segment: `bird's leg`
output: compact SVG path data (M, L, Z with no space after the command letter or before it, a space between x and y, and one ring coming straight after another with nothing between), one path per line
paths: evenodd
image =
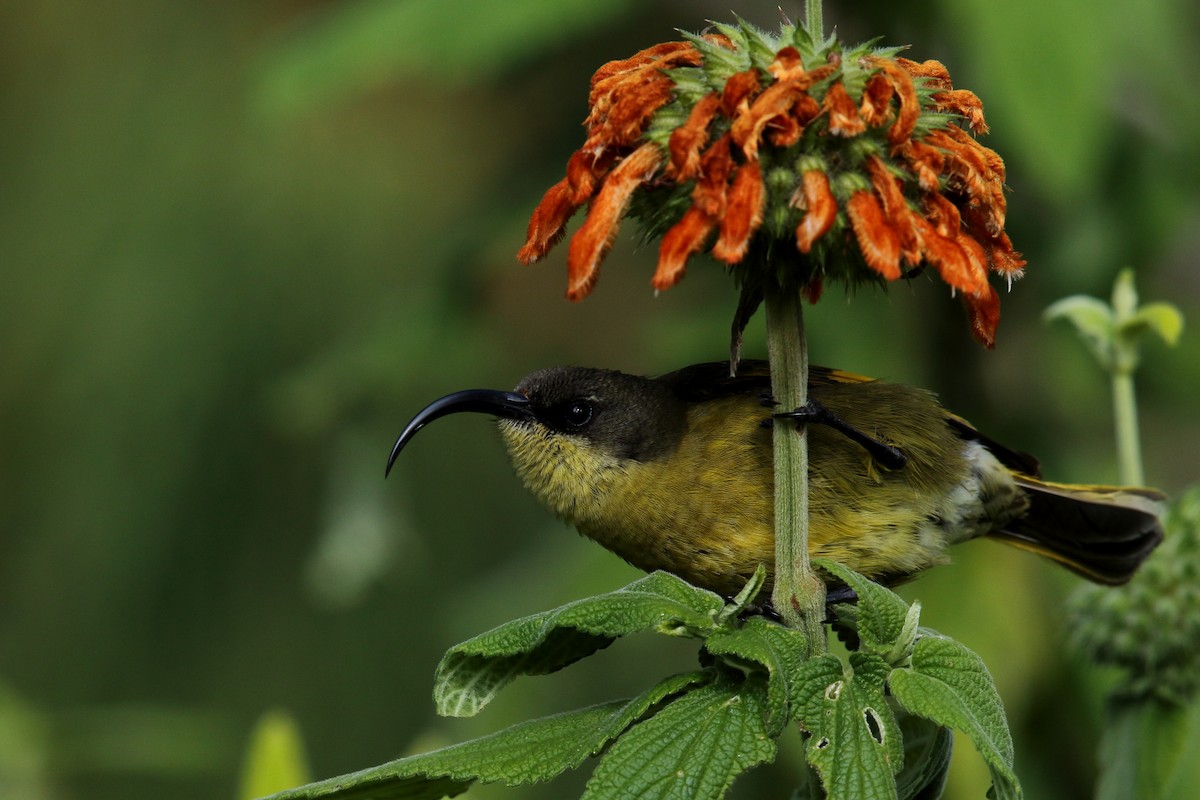
M793 419L803 423L824 424L836 430L864 448L878 463L888 469L896 470L904 467L908 460L903 451L896 447L885 444L877 439L869 436L843 420L811 397L805 405L792 411L776 412L772 417Z

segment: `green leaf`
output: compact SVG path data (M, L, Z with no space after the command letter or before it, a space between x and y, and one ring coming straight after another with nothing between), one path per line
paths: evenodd
M900 731L883 691L884 680L890 669L883 659L870 654L851 653L849 673L835 656L827 654L806 662L800 670L804 692L797 709L800 724L810 734L805 755L820 776L829 800L891 800L898 796L894 774L902 767L903 743Z
M249 800L273 792L303 784L310 779L301 735L293 716L281 711L271 711L261 717L252 732L241 774L239 797Z
M904 767L896 777L898 800L935 800L940 797L944 788L952 756L954 735L951 730L930 720L900 710L896 715L903 736L904 746Z
M1138 294L1136 288L1134 272L1132 268L1126 267L1120 271L1115 279L1111 299L1111 305L1115 319L1120 320L1128 319L1134 314L1138 306Z
M1127 339L1135 340L1148 331L1155 333L1170 346L1174 346L1178 341L1184 328L1184 318L1181 311L1175 305L1165 302L1154 302L1140 307L1134 315L1120 324L1117 334Z
M996 797L1000 800L1020 798L1022 793L1013 768L1013 747L1001 701L990 675L979 657L960 643L924 630L914 649L911 669L894 669L888 678L888 686L897 702L909 712L963 732L969 735L989 768Z
M836 607L839 618L854 627L866 651L882 656L892 664L907 658L916 632L919 615L919 605L910 606L895 593L840 564L823 559L814 559L814 564L842 581L856 593L859 599L856 604L842 604Z
M1097 298L1083 295L1073 295L1051 304L1045 311L1043 316L1048 322L1062 317L1070 321L1098 361L1107 369L1111 364L1115 333L1114 313L1110 306Z
M326 799L383 800L387 799L428 800L460 794L475 780L516 785L548 780L597 753L660 702L713 678L711 672L692 672L668 678L632 700L616 701L515 725L491 735L424 754L404 758L361 771L273 795L270 800L311 800Z
M460 717L473 716L491 701L501 689L521 674L529 675L548 674L589 655L611 644L613 637L595 635L568 627L557 627L543 615L511 623L455 647L444 656L435 673L434 696L437 712L444 716ZM491 655L480 655L474 648L491 650ZM496 655L507 651L512 655Z
M675 700L649 719L634 726L615 743L601 761L588 784L583 798L590 800L637 798L644 800L720 798L739 775L755 765L773 760L777 748L765 725L766 683L753 677L740 684L724 681L698 688Z
M742 615L759 594L766 580L766 568L760 563L752 576L734 598L718 614L715 621L719 627L729 624L733 620Z
M470 716L477 713L518 675L538 675L556 671L609 645L615 638L651 629L669 635L703 635L715 627L714 619L725 603L718 595L692 586L671 574L655 572L618 591L576 601L559 608L510 622L458 645L447 652L436 670L434 696L438 713L448 716Z
M801 631L789 628L761 617L751 617L741 627L717 629L705 641L705 649L712 655L736 658L767 670L767 727L771 736L778 736L792 717L793 698L801 690L794 682L807 650L807 639Z

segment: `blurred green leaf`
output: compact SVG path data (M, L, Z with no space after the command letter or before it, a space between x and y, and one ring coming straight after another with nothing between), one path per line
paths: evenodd
M672 575L657 571L615 592L576 601L562 607L509 622L452 648L439 663L435 679L435 699L439 714L451 716L470 716L477 713L518 675L538 675L556 671L609 645L615 638L637 632L653 630L672 635L685 635L693 631L712 631L715 617L725 604L718 595L692 586Z
M1179 735L1182 727L1182 733L1177 742L1183 746L1174 751L1175 758L1173 763L1162 764L1168 769L1161 782L1162 788L1161 800L1188 800L1196 795L1196 787L1200 786L1200 704L1194 703L1180 711L1186 716L1186 723L1178 726L1164 726L1164 732ZM1167 744L1168 753L1173 745Z
M1105 370L1114 373L1128 373L1135 368L1139 360L1140 338L1149 331L1156 333L1169 345L1174 346L1182 334L1184 319L1181 311L1171 303L1161 302L1149 303L1139 308L1134 271L1128 267L1120 271L1114 282L1111 305L1091 296L1076 295L1064 298L1050 305L1044 312L1044 318L1048 321L1063 317L1073 323L1081 337Z
M1127 267L1120 270L1114 282L1111 300L1111 305L1115 320L1119 321L1127 319L1132 316L1138 306L1138 296L1134 271Z
M295 719L287 712L277 710L268 712L261 717L252 732L245 757L238 796L244 800L248 800L304 784L310 779L301 733Z
M1182 334L1184 323L1182 312L1172 304L1164 302L1156 302L1142 306L1132 317L1121 324L1120 334L1129 338L1136 338L1148 331L1152 331L1170 346L1174 346Z
M1193 709L1151 698L1144 701L1115 700L1111 703L1107 720L1109 727L1102 741L1100 756L1103 767L1097 793L1098 800L1122 800L1129 798L1160 800L1168 796L1167 789L1184 763L1180 758L1186 753L1196 756L1195 714Z
M6 681L0 680L0 797L39 797L46 791L42 788L51 754L51 723L42 712L31 705L10 688Z
M518 64L531 61L549 49L560 49L570 40L618 18L634 5L631 0L598 3L587 0L556 0L552 2L498 3L487 0L459 0L451 7L438 0L359 0L331 7L276 45L263 59L255 95L256 105L273 114L289 115L397 80L412 79L446 85L458 85L489 80Z
M751 678L740 684L723 681L694 690L670 703L651 718L633 727L612 746L590 779L584 796L585 800L621 800L637 798L647 800L721 798L736 778L750 767L773 760L777 748L766 728L766 689L764 680Z
M1112 361L1111 352L1114 334L1114 317L1112 309L1108 304L1096 298L1083 295L1074 295L1062 299L1050 305L1044 312L1044 318L1048 321L1063 318L1070 321L1098 361L1107 369Z

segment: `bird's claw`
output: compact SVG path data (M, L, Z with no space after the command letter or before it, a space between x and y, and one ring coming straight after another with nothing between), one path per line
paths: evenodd
M869 436L843 420L811 397L805 405L791 411L775 412L772 417L791 419L804 423L824 424L836 430L864 448L880 465L888 469L895 470L903 468L907 463L908 458L902 450Z

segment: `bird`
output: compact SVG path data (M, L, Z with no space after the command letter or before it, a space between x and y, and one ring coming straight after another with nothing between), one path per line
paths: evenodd
M525 376L512 391L466 390L436 400L417 414L397 438L388 459L388 473L408 441L429 422L453 412L479 412L494 416L515 471L524 485L548 510L642 571L664 570L698 586L732 598L763 564L770 590L775 555L773 437L782 417L804 422L809 448L809 555L836 561L881 584L894 586L948 560L947 547L982 536L1037 553L1098 584L1126 583L1162 539L1161 508L1165 495L1152 488L1062 484L1043 480L1037 459L998 443L943 407L931 391L817 366L809 367L808 407L780 410L772 398L768 362L745 360L733 377L728 362L699 363L655 378L579 366L545 368Z

